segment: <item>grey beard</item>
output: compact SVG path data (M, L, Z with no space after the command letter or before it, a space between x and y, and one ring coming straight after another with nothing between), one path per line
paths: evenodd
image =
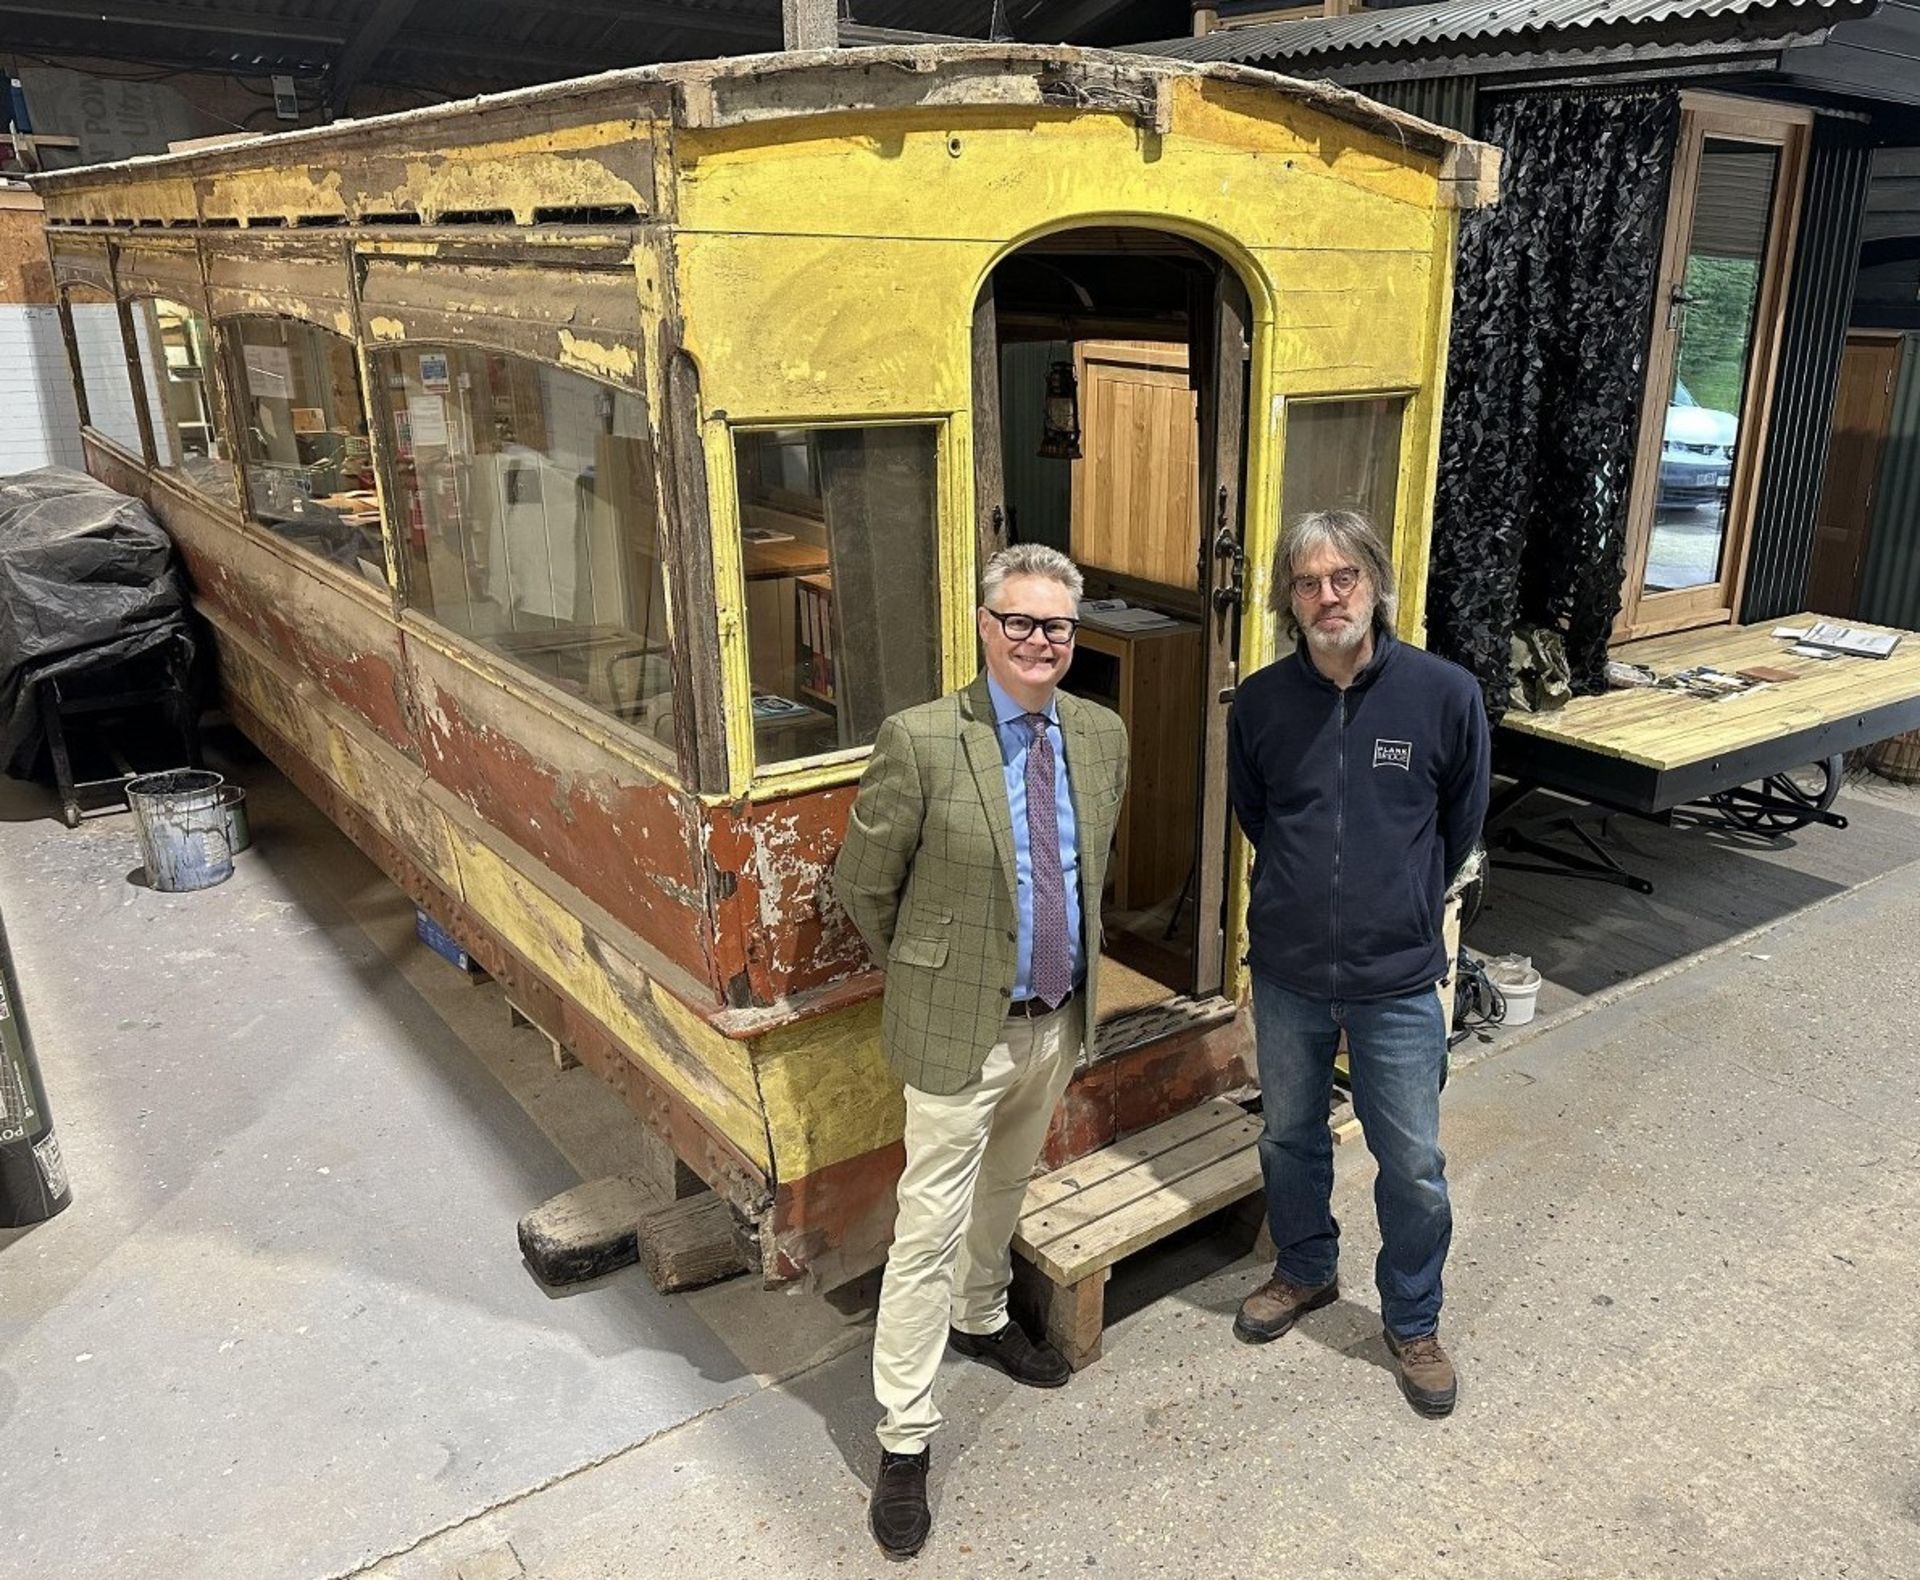
M1337 632L1326 630L1316 625L1307 627L1307 635L1310 645L1317 649L1334 652L1348 652L1358 647L1366 637L1369 622L1355 618L1344 631Z

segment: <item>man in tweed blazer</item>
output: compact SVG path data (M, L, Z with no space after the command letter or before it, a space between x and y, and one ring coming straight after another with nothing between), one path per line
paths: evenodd
M1056 690L1071 663L1083 579L1066 555L1037 544L999 552L987 565L977 619L986 672L964 690L889 717L879 732L835 871L840 899L886 973L882 1050L906 1086L905 1166L876 1328L873 1368L883 1454L869 1515L875 1537L892 1557L912 1556L931 1529L925 1493L929 1440L942 1420L933 1400L934 1375L947 1344L1034 1387L1065 1384L1070 1368L1051 1344L1033 1342L1007 1314L1012 1230L1052 1114L1092 1033L1100 942L1100 899L1127 768L1126 730L1114 712Z

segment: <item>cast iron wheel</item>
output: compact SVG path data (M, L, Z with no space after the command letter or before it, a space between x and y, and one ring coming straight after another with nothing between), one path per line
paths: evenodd
M1745 785L1707 797L1707 801L1733 826L1751 832L1775 837L1800 830L1830 808L1842 784L1845 758L1837 754L1822 761L1769 777L1755 785Z

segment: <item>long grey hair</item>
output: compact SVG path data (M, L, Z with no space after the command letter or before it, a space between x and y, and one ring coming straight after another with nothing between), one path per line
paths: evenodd
M1276 552L1269 602L1285 638L1297 640L1302 630L1293 609L1292 590L1293 566L1323 547L1330 547L1361 570L1373 597L1373 625L1380 630L1391 630L1397 605L1397 588L1390 552L1368 515L1353 509L1331 509L1304 513L1285 528Z

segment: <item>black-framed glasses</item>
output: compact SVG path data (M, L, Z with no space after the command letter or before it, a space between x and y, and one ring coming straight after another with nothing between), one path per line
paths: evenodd
M1042 618L1019 612L1005 613L989 608L985 611L999 623L1004 634L1010 642L1024 642L1038 629L1051 646L1064 646L1070 644L1074 639L1079 621L1071 617Z
M1323 584L1329 584L1337 597L1345 597L1355 590L1361 578L1361 572L1357 567L1343 566L1324 576L1298 575L1290 578L1293 596L1303 600L1317 597Z

